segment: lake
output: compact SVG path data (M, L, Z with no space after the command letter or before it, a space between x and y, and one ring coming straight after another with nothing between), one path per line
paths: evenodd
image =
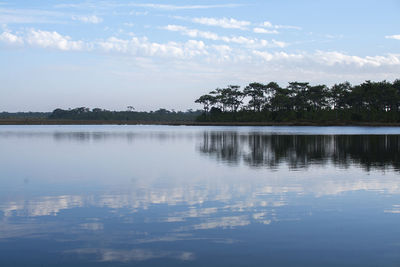
M400 266L400 127L259 127L111 126L0 126L0 266Z

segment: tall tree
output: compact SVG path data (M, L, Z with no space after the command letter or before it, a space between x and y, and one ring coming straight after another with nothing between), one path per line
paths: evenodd
M327 99L328 93L328 88L324 85L317 85L315 86L310 86L308 91L307 92L306 96L308 100L307 101L312 110L317 110L324 109L329 107L328 102L328 97Z
M336 84L332 86L327 97L329 102L333 109L338 110L348 108L348 97L352 89L352 87L350 83L349 82L346 82L342 83Z
M195 100L195 103L198 103L203 105L204 112L207 113L209 112L210 108L215 102L216 100L214 96L207 94L200 96L199 98Z
M228 87L224 89L227 105L232 109L230 110L236 112L239 108L240 106L243 102L244 95L240 90L240 86L236 85L228 85Z
M243 92L245 96L246 96L250 97L249 106L249 107L253 109L253 111L260 111L263 104L264 93L265 85L264 85L260 83L250 83L249 85L245 87Z
M303 111L309 109L310 105L308 101L308 93L309 87L310 87L308 82L290 82L287 88L289 90L290 94L290 95L293 99L294 109L298 111Z

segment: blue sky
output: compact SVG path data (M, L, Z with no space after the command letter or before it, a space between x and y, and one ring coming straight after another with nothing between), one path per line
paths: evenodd
M15 111L50 111L58 107L65 108L83 106L121 110L130 105L139 110L153 110L161 107L179 110L198 108L193 102L198 96L218 87L234 84L243 86L253 81L262 82L276 81L284 87L288 81L305 81L328 84L346 81L357 83L367 80L393 80L400 77L400 1L194 1L0 1L0 110Z

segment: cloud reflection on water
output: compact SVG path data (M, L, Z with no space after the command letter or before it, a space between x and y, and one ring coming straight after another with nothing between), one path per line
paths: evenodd
M72 253L92 258L96 261L103 262L121 262L144 261L153 259L166 258L170 258L179 260L184 261L190 261L195 259L194 253L190 252L163 251L159 251L144 249L120 250L115 249L89 248L83 248L69 251L66 253Z
M79 168L66 170L68 174L56 172L41 180L42 165L28 164L35 159L35 154L15 154L16 158L21 157L26 160L24 167L35 172L22 180L21 185L10 187L20 194L0 192L0 241L27 238L54 239L60 241L77 242L69 252L99 262L118 262L125 263L155 259L196 260L195 253L185 249L147 249L146 245L168 246L173 243L191 244L198 243L233 245L242 242L241 238L224 235L216 236L211 234L261 227L270 228L283 222L308 220L316 210L341 210L347 202L340 202L333 207L320 204L327 199L341 200L343 196L364 192L371 196L381 195L388 198L400 196L399 162L400 148L400 135L303 135L262 133L241 131L191 131L178 133L169 129L165 132L52 132L0 132L0 141L11 140L9 148L31 149L33 138L39 138L38 147L48 152L47 161L59 168L80 163ZM398 203L394 201L379 210L388 215L400 213ZM52 188L37 188L45 183L56 183ZM80 174L92 168L101 174L97 177L90 172ZM12 174L20 170L10 167L8 173ZM111 171L103 175L103 165ZM85 190L78 189L86 182ZM11 185L17 184L10 177ZM143 162L151 162L143 167ZM72 179L69 174L79 178ZM100 156L105 158L99 163Z

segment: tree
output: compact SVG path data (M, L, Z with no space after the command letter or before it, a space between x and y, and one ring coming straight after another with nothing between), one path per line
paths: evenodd
M283 110L288 111L293 109L293 101L290 96L290 91L286 88L275 87L273 93L273 94L270 100L270 109L273 111L281 111Z
M393 82L392 87L395 89L397 97L397 111L400 111L400 79L397 79Z
M197 100L196 98L195 103L198 103L203 105L204 112L207 113L209 112L210 106L212 106L215 102L215 97L211 95L208 94L200 96Z
M239 108L240 106L243 102L244 94L239 90L240 86L236 85L228 85L228 87L223 90L224 98L225 103L231 110L232 111L236 112Z
M294 109L298 111L304 111L309 109L310 108L310 104L308 100L308 91L310 87L308 82L290 82L287 88L289 91L289 96L294 99L293 100Z
M308 91L306 95L308 100L307 101L311 107L312 110L316 110L323 109L329 107L328 102L328 88L324 85L318 85L314 86L310 86Z
M348 104L348 96L351 91L352 87L350 83L348 82L343 82L345 83L341 83L333 85L330 90L327 97L330 105L331 105L334 110L344 109L349 107Z
M250 98L249 104L248 102L249 107L253 109L253 111L257 111L259 112L263 103L265 85L264 85L260 83L256 83L254 82L245 87L243 92L245 96L251 97Z

